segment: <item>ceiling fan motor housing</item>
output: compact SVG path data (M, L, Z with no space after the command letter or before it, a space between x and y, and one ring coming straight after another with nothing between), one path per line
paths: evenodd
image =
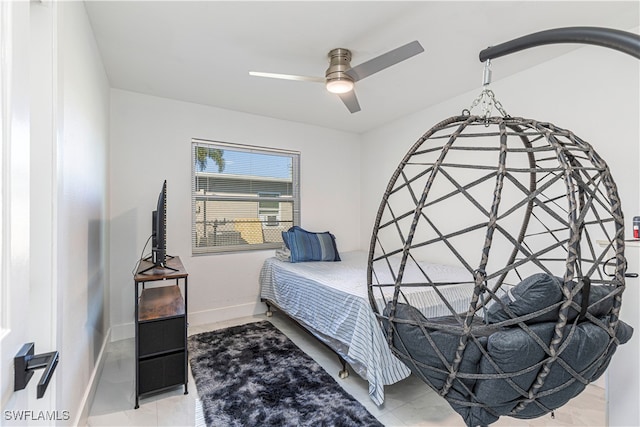
M351 68L350 61L352 56L350 50L342 48L337 48L330 51L328 55L330 63L325 75L327 82L339 80L345 80L353 82L353 78L344 73Z

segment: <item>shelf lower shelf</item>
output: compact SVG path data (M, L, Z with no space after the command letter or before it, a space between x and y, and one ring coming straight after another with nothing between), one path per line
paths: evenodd
M139 309L138 320L141 322L161 319L169 317L181 316L185 314L185 306L183 297L177 284L167 286L147 288L142 291L139 300Z

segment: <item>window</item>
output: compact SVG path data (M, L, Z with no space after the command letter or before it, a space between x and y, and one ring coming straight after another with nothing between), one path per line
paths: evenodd
M299 223L299 156L297 152L202 140L192 140L192 253L197 254L275 248L282 247L282 232Z

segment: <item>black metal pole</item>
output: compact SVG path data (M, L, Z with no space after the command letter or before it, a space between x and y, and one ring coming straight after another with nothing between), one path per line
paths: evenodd
M619 30L596 27L569 27L542 31L528 35L482 50L479 55L480 62L482 62L503 56L529 48L548 44L567 43L592 44L617 50L629 54L640 60L640 35L635 34Z

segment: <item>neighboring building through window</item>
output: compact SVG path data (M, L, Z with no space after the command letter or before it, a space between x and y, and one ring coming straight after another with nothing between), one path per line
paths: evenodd
M192 250L194 254L260 249L279 248L282 244L281 232L299 224L299 153L297 152L202 140L192 140Z
M268 201L263 200L258 202L258 215L261 221L267 226L274 227L279 226L280 212L280 202L272 200ZM279 199L280 194L276 193L260 193L259 196L264 199L269 198L273 199L274 198Z

